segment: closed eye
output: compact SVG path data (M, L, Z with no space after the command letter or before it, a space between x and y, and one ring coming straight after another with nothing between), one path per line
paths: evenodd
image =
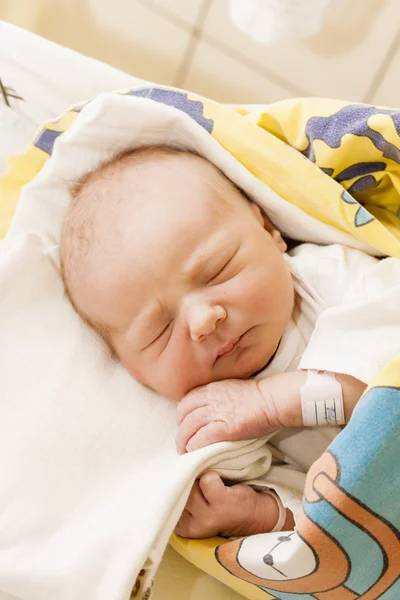
M207 285L214 283L217 278L223 273L232 262L236 255L239 249L239 246L234 253L229 259L218 271L207 283Z
M143 349L149 348L152 345L156 342L161 339L168 330L173 321L171 320L161 332L148 344Z

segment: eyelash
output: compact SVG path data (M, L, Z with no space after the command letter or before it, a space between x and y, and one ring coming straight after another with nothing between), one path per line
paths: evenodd
M172 323L172 321L170 321L167 325L161 332L150 344L151 345L155 343L157 341L161 339L161 338L164 334L169 328Z
M223 273L228 266L232 261L236 254L236 251L235 253L224 265L218 272L218 273L211 278L207 283L208 286L211 283Z

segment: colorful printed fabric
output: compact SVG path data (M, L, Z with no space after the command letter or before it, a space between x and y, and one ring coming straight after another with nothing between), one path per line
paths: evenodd
M308 472L301 519L294 532L263 534L233 541L216 538L208 540L184 540L173 535L171 542L175 549L193 563L250 599L316 600L394 600L400 598L400 471L398 467L400 452L400 353L383 371L361 400L349 424ZM117 93L144 98L182 111L261 181L267 184L285 201L317 220L364 243L379 255L400 256L400 111L322 99L289 100L271 105L256 113L219 104L187 92L158 86L143 86ZM0 228L2 238L6 234L19 201L22 186L33 179L52 153L55 141L71 127L84 104L65 112L59 119L45 124L23 154L10 158L5 174L0 178Z

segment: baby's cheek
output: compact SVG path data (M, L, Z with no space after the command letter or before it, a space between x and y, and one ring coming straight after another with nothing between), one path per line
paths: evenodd
M192 389L209 382L209 375L207 371L198 359L194 350L190 345L178 344L172 345L166 350L160 358L160 363L157 368L160 379L160 385L165 390L169 390L168 396L173 398L179 400ZM164 395L168 395L163 391Z
M270 288L267 284L265 275L254 270L255 271L249 272L241 279L243 280L237 282L237 305L242 307L244 311L255 316L264 313L266 305L272 293Z
M147 370L138 356L132 356L132 354L121 353L118 357L123 366L125 367L132 377L144 385L152 387L148 379L147 374Z
M291 314L293 299L292 282L285 269L272 269L253 273L249 280L247 288L247 306L251 307L253 314L268 318L268 321L275 322L280 322L286 319L287 313Z

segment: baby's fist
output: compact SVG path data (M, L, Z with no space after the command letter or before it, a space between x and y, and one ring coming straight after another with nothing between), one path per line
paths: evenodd
M176 440L177 452L191 451L221 441L231 441L244 440L256 438L277 430L281 426L275 419L275 412L271 404L261 393L255 380L237 380L233 379L215 382L196 388L187 394L178 405L178 430Z

